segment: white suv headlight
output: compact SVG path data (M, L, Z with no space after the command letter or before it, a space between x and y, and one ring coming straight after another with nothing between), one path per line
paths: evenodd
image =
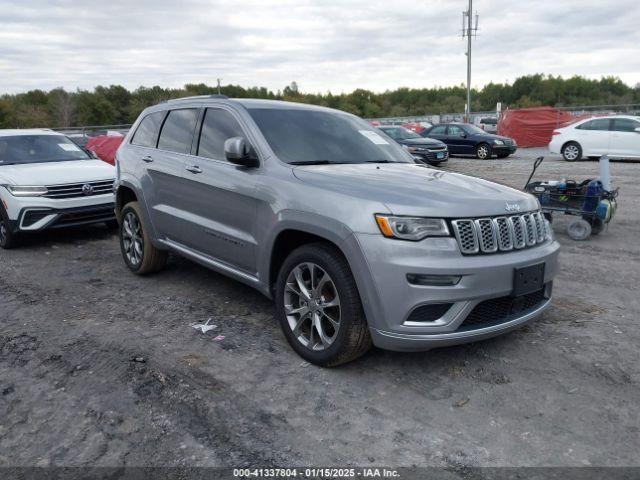
M410 217L392 216L379 214L375 214L375 218L380 230L385 237L416 241L429 237L450 236L449 230L445 220L436 218Z
M47 188L42 186L19 186L7 185L6 188L13 196L22 197L42 196L48 192Z

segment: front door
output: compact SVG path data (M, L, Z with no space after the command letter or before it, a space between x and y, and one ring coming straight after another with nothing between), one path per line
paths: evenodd
M189 192L188 199L188 208L192 221L188 229L189 246L208 256L254 275L257 270L255 229L256 221L257 201L255 197L256 186L255 177L260 174L260 169L243 167L232 164L225 159L224 144L228 138L240 136L248 138L231 111L219 108L207 108L204 113L194 155L190 157L184 173Z
M448 143L450 149L453 153L462 154L473 154L474 152L470 142L467 138L467 134L462 127L455 125L449 125L447 131L447 135Z

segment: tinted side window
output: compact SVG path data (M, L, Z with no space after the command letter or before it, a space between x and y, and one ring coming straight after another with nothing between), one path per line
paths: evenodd
M164 150L185 154L190 153L196 123L198 115L198 109L180 109L170 111L162 127L158 144L158 148Z
M225 160L224 144L227 139L238 136L244 136L243 132L240 126L233 116L225 110L209 108L206 111L202 126L197 155L200 156L220 160Z
M610 119L595 119L578 126L577 129L588 130L592 130L605 131L609 130Z
M462 136L464 133L463 129L457 126L449 126L448 131L448 135L451 136Z
M437 134L444 135L446 130L446 125L440 125L435 127L428 133L431 134Z
M153 113L148 115L142 120L132 138L131 143L136 145L155 148L156 146L157 138L160 125L166 112L165 111Z
M613 119L613 131L630 132L635 132L635 128L640 128L640 122L635 121L631 119L618 119Z

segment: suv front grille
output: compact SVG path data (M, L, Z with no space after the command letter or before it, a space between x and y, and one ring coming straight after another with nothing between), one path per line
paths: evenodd
M48 192L42 196L49 198L54 198L58 199L100 195L113 193L113 188L114 180L105 180L103 181L96 181L83 183L47 186L46 187Z
M547 234L545 218L540 211L536 211L519 215L505 216L489 218L452 220L452 224L454 233L462 253L468 255L482 253L494 253L498 251L509 251L515 249L521 249L534 246L545 241Z

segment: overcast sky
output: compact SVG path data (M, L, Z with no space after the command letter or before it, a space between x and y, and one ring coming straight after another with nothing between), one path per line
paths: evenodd
M214 83L219 76L225 83L281 89L295 79L302 91L341 93L360 87L378 91L400 87L424 87L457 85L466 81L465 42L460 38L461 12L466 9L467 0L210 0L143 0L139 1L99 0L0 0L0 93L25 91L33 88L50 89L60 86L71 89L117 84L132 88L156 85L178 87L188 83ZM524 74L542 73L567 76L578 74L595 78L614 74L632 86L640 81L640 7L637 0L474 0L474 8L480 15L479 32L474 44L472 85L510 81Z

